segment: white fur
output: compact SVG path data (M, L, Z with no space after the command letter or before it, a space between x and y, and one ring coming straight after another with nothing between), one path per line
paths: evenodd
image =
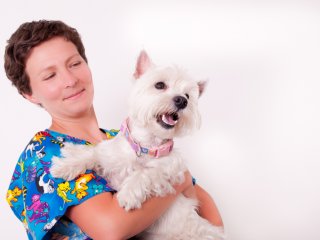
M50 170L53 176L71 180L88 169L94 169L98 174L107 179L111 186L118 191L117 196L120 205L127 210L139 208L144 201L153 196L163 196L175 192L173 185L184 182L184 174L186 167L181 155L174 149L169 155L157 159L146 155L138 157L128 143L123 134L119 133L114 139L102 142L95 146L66 144L62 151L63 158L53 158L53 165ZM158 146L168 139L187 134L200 126L200 116L197 106L198 99L204 86L194 81L181 69L177 67L157 68L151 62L146 53L142 52L137 64L136 80L129 98L129 126L132 135L136 142L145 147ZM159 220L141 234L141 239L164 240L224 240L223 229L212 225L206 220L200 217L196 212L198 203L195 199L186 198L181 194L174 203ZM165 128L157 122L157 116L169 112L176 112L180 115L176 125L170 129ZM185 96L189 96L187 107L178 111L173 101L174 96ZM162 82L166 83L166 89L155 89L156 82Z

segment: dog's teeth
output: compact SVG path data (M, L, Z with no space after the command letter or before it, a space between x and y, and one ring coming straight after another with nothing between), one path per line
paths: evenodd
M173 126L177 123L177 120L175 120L171 117L173 116L168 114L163 114L165 115L162 115L162 121L167 124Z

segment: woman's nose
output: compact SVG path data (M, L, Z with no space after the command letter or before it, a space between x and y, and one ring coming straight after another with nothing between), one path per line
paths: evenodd
M76 77L71 71L65 70L62 76L62 80L65 85L65 87L71 87L75 86L78 81L77 75Z

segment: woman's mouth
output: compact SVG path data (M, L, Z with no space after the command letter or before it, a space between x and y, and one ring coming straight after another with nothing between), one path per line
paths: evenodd
M82 93L86 90L84 89L81 90L76 92L67 96L68 97L63 98L63 100L72 100L76 99L82 95Z

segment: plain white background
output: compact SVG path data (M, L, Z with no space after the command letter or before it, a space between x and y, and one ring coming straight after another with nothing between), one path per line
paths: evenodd
M318 1L217 1L213 0L155 1L142 0L98 1L64 0L46 1L13 1L0 2L0 47L2 57L7 39L22 22L43 19L59 19L78 29L82 36L95 82L95 105L101 127L117 129L126 115L126 102L136 58L141 49L146 49L155 63L160 65L175 64L182 66L198 79L209 78L209 84L207 90L199 102L203 119L202 129L192 136L177 140L176 144L186 157L191 171L198 181L214 198L221 212L230 240L320 240L320 114L319 110L320 96L320 5ZM50 120L45 111L24 100L6 78L3 68L3 56L0 60L0 96L1 115L0 134L1 158L0 205L1 211L0 239L27 239L22 226L13 214L4 199L12 172L19 155L35 132L49 126Z

